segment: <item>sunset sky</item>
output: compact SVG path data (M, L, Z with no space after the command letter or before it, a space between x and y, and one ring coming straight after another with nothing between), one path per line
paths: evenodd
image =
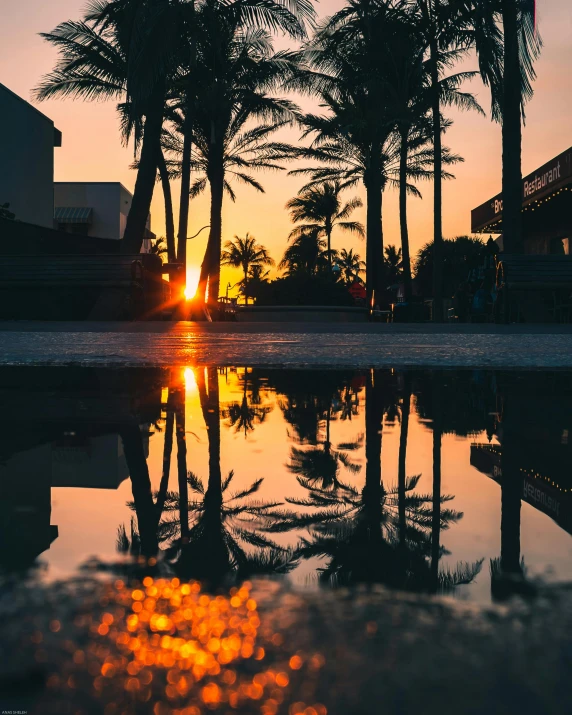
M530 172L571 145L570 112L572 105L572 2L568 0L538 0L539 27L544 43L542 55L536 66L535 96L528 107L523 143L523 174ZM46 101L39 107L63 133L63 146L55 151L55 181L119 181L132 191L136 174L128 168L133 158L132 149L121 146L114 103L90 103L68 100ZM465 163L455 168L456 180L446 183L444 190L444 234L446 238L470 232L470 210L499 191L501 183L501 135L499 126L476 114L459 114L452 111L448 113L455 122L444 142L465 158ZM51 69L56 59L56 51L42 41L37 33L49 31L66 19L79 19L85 4L84 0L27 0L4 3L0 27L0 81L28 101L31 91L42 75ZM291 225L283 204L298 191L302 181L284 173L260 175L267 192L262 195L247 187L238 187L236 205L226 198L223 213L223 240L249 232L268 248L277 262L282 257ZM410 232L413 254L432 236L432 186L420 185L424 200L411 199L409 204ZM386 243L400 243L396 192L388 191L385 196L384 225ZM190 235L208 222L208 195L191 203ZM156 190L152 206L152 230L159 235L164 235L164 214L161 191ZM207 237L206 231L189 245L189 263L196 265L201 261ZM357 239L338 234L333 237L333 248L355 248L364 258L365 246ZM324 0L316 6L321 17L326 16L342 6L341 0ZM485 109L489 109L488 90L476 79L471 88ZM238 272L223 273L220 291L224 293L228 279L234 283L239 277ZM290 141L297 141L300 132L290 129ZM365 219L363 211L355 217Z

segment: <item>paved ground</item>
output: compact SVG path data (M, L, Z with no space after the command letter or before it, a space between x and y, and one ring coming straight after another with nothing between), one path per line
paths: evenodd
M184 364L337 367L403 367L412 366L473 368L478 367L572 369L572 325L551 326L547 325L409 325L310 323L259 323L245 324L225 323L211 324L184 322L109 323L68 323L0 322L0 365L142 365L154 366Z

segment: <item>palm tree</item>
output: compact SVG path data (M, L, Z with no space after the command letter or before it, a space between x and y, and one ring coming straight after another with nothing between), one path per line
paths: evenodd
M188 45L185 49L183 63L185 70L178 83L181 89L181 100L178 104L183 118L180 126L182 137L180 169L181 183L178 240L178 260L186 265L186 247L189 205L191 194L192 147L195 137L196 100L202 101L202 97L197 97L199 79L196 73L205 57L200 54L199 44L204 37L205 23L199 20L209 17L212 22L213 14L224 13L236 28L247 30L265 29L271 32L280 31L298 40L302 39L306 36L305 23L313 21L314 11L310 4L301 0L288 1L278 0L233 0L224 3L217 0L190 0L184 4L188 7ZM203 11L198 22L196 17Z
M395 245L389 245L385 247L385 260L387 281L389 285L393 285L399 282L403 275L403 269L402 252L401 248L397 249Z
M233 200L235 196L229 182L231 177L260 191L263 187L249 174L252 169L279 169L267 145L267 136L292 118L293 103L272 96L292 67L287 53L273 54L271 34L262 25L272 30L279 29L299 38L305 36L304 21L313 16L313 10L307 3L297 0L293 3L258 0L249 3L244 0L228 3L206 2L196 17L197 32L196 43L197 61L194 75L193 138L191 168L203 174L189 187L191 199L209 185L211 194L210 236L202 265L197 297L204 301L208 285L209 299L216 305L219 290L223 195L225 190ZM185 107L179 107L175 127L182 133L183 139L175 149L184 154ZM246 128L249 121L255 119L262 123L250 129ZM178 163L177 170L182 173L182 165Z
M141 144L140 155L134 193L121 248L125 253L139 253L142 244L160 156L160 144L168 80L175 67L175 59L180 40L179 29L180 3L172 3L167 0L110 0L91 0L83 20L62 22L50 33L42 33L42 37L59 50L60 58L54 70L43 78L34 93L36 99L41 100L56 97L75 97L87 100L104 99L120 100L119 108L122 121L122 134L125 141L134 136L136 149Z
M349 4L328 20L302 54L310 70L296 74L290 84L295 88L318 93L323 107L329 112L326 116L307 115L301 119L306 128L304 137L313 136L310 147L284 148L284 155L315 160L324 166L298 169L291 172L310 174L309 186L325 181L337 180L349 185L362 180L366 190L367 201L366 214L366 288L370 305L374 295L380 304L385 298L385 283L383 253L382 199L384 189L391 185L399 185L402 142L397 126L402 119L400 106L390 88L395 82L395 60L410 50L410 43L404 40L413 25L410 6L402 2L371 2L367 0L350 0ZM426 148L427 132L423 140L409 141L407 160L407 177L426 178L430 175L431 155ZM439 151L449 163L460 160L439 145ZM411 184L402 181L405 191L419 193Z
M291 220L298 224L291 232L288 238L294 238L306 233L315 233L321 237L325 236L327 241L327 252L330 270L332 266L332 255L331 240L332 232L336 228L356 234L362 238L365 234L363 226L360 222L347 220L354 210L364 205L358 197L353 198L342 206L340 199L340 194L344 188L342 183L335 181L312 186L301 192L287 202L286 207L290 212Z
M359 275L365 271L365 262L361 260L360 256L351 249L348 252L346 249L342 249L337 260L337 263L341 270L341 275L344 282L348 285L356 281L363 282Z
M278 265L278 269L285 270L287 275L293 275L301 273L312 277L328 268L328 259L325 248L326 244L324 239L321 239L315 231L314 232L302 234L295 239L287 248L282 259Z
M254 266L264 267L274 265L274 261L270 256L266 248L262 245L257 243L254 237L247 233L244 238L235 235L234 240L225 242L224 250L221 255L221 264L237 268L241 268L243 272L243 288L246 305L248 302L248 285L249 273Z

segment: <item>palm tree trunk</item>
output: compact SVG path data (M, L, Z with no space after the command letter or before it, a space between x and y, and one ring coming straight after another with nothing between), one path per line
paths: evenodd
M502 10L504 41L504 67L502 121L502 191L503 205L502 212L503 250L507 253L523 253L521 208L522 204L521 133L521 95L518 38L518 13L516 0L502 0Z
M138 424L133 424L122 428L120 435L122 440L123 448L132 486L132 492L141 544L142 553L146 556L151 557L155 556L158 550L156 514L148 468L144 451L142 437Z
M332 230L331 226L327 225L326 228L327 241L328 259L328 260L330 272L331 275L332 267L332 263L331 242L331 238Z
M440 548L441 506L441 459L442 437L442 414L441 401L440 380L434 373L433 378L433 490L431 546L431 579L433 587L436 591L438 583Z
M141 153L133 197L127 220L124 234L121 244L121 253L126 254L132 254L140 252L145 233L146 226L149 214L161 151L161 135L163 123L165 92L165 84L164 80L158 80L150 96L145 121Z
M437 25L437 20L439 13L439 1L435 0L433 24L433 34L430 44L430 62L434 156L434 225L433 256L433 322L442 322L443 318L443 249L442 226L442 155L438 60Z
M244 273L244 282L245 300L245 304L248 305L248 268L245 268Z
M185 414L185 392L183 387L179 386L175 392L176 406L175 410L176 418L177 454L177 463L179 498L179 507L181 534L181 542L183 545L188 543L189 539L189 512L188 499L187 466L186 431Z
M408 141L408 128L402 128L401 133L399 180L400 184L399 189L400 229L401 236L402 258L402 264L404 287L404 298L406 303L410 304L412 295L412 281L408 231L407 216L407 187Z
M156 511L157 515L156 520L158 525L160 521L164 506L168 489L173 440L174 416L174 411L167 406L167 411L164 441L162 473L161 480L157 496L156 505Z
M366 384L365 421L365 446L366 468L365 482L362 497L365 514L370 533L369 537L370 542L381 540L381 506L383 485L382 480L381 457L383 421L383 403L381 398L380 381L380 373L370 369Z
M174 229L173 202L168 171L164 156L162 151L160 151L159 162L158 166L164 199L165 209L166 236L168 260L171 264L176 261L175 234Z
M189 24L191 32L189 73L186 84L186 103L183 130L183 147L181 161L181 184L177 249L177 259L184 266L183 273L183 278L186 285L186 265L188 222L190 197L191 155L192 150L193 128L194 78L196 59L196 46L194 21L195 1L191 0L188 5L190 20Z
M404 378L404 391L402 408L398 463L398 510L399 532L399 539L401 547L405 545L406 535L406 462L407 444L410 412L411 394L411 388L410 377L407 373Z
M367 198L366 219L366 287L368 308L372 309L374 302L379 304L383 298L382 287L383 240L382 225L382 180L379 156L375 156L376 152L372 150L372 157L370 163L370 169L365 180Z
M224 171L222 166L216 168L210 180L211 190L211 225L209 241L210 248L208 257L209 267L208 281L209 303L216 308L220 290L220 262L222 235L222 211L224 184Z

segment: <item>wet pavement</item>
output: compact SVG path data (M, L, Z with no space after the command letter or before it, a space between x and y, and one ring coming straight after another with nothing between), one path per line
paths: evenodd
M566 590L548 590L537 599L533 609L525 602L511 606L477 609L450 601L392 594L380 588L351 592L343 590L319 595L295 593L282 584L257 581L213 598L201 594L195 583L184 592L181 582L148 578L143 585L88 580L28 588L17 586L0 594L0 609L5 618L0 645L4 676L0 682L0 704L3 711L16 710L39 715L104 714L203 715L210 712L303 715L439 714L453 712L463 715L559 714L572 711L572 691L567 685L572 659L569 634L572 627L572 597Z
M317 367L466 367L541 368L572 368L572 326L418 325L344 325L311 323L299 324L202 324L183 322L173 324L161 323L14 323L0 323L0 365L112 365L144 366L238 364L284 367L310 366Z

